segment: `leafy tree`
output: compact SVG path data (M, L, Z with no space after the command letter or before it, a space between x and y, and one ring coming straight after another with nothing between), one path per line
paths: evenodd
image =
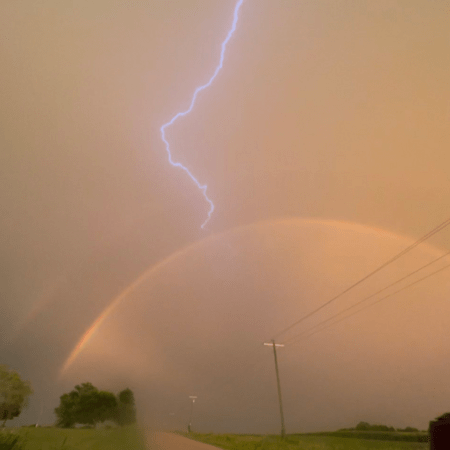
M429 424L428 431L430 434L430 428L432 423L439 421L443 422L447 422L450 421L450 413L448 412L437 417L432 421Z
M79 409L79 394L78 390L74 390L67 394L63 394L60 398L60 406L55 409L55 413L58 419L57 422L57 426L61 427L66 428L72 427L76 422Z
M7 420L11 420L19 415L27 405L29 396L33 393L33 390L30 383L21 379L20 375L16 372L4 365L0 365L0 418L3 422L1 427L4 427Z
M94 425L99 422L103 422L109 419L114 419L115 413L117 406L117 400L112 393L105 391L100 391L89 383L84 383L80 386L75 386L79 393L79 404L78 413L76 418L76 422L82 424Z
M134 395L132 391L128 388L119 393L118 397L120 402L124 404L133 405L135 404Z
M94 425L99 422L103 422L106 420L115 420L117 413L117 400L113 393L105 391L100 391L90 383L84 383L75 387L71 392L60 397L60 406L54 409L58 418L57 425L61 427L73 427L76 423L88 425Z
M97 395L96 402L94 407L96 412L96 418L98 422L103 422L107 420L115 420L117 413L118 402L114 394L110 392L104 391L99 391Z
M132 391L128 388L120 392L117 399L113 393L105 391L100 391L90 383L83 383L77 386L69 393L63 394L60 398L60 406L54 409L58 419L57 426L68 428L73 427L76 423L91 426L107 420L115 421L120 425L127 425L136 422L136 412L134 395Z
M440 416L439 416L434 420L449 420L450 418L450 413L445 413Z
M355 429L359 431L366 431L370 430L370 424L366 422L362 422L358 423Z
M119 401L117 411L117 415L116 420L119 425L126 425L131 424L136 422L136 413L134 395L132 391L128 388L119 393L118 397Z

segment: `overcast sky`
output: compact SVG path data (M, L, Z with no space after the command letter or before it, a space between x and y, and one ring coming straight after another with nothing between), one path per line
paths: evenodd
M201 93L193 111L166 131L174 159L183 163L207 188L216 208L205 230L201 229L209 208L198 188L183 171L169 165L159 128L188 106L196 87L208 81L218 64L221 45L232 23L234 0L60 1L5 0L0 3L0 275L2 283L0 361L18 370L36 389L29 408L15 423L53 422L59 396L84 380L116 392L128 386L136 391L141 410L162 427L184 427L189 413L188 395L197 395L195 428L204 431L275 432L280 428L272 354L262 343L306 313L319 306L449 217L450 11L446 1L408 0L245 0L221 71L212 86ZM427 421L449 409L447 366L450 344L444 319L449 313L449 276L445 271L299 344L280 350L280 366L288 432L323 430L354 425L361 420L426 429ZM308 321L280 338L282 342L450 250L450 229L442 232ZM125 291L64 373L60 371L87 329ZM444 257L435 268L449 263Z

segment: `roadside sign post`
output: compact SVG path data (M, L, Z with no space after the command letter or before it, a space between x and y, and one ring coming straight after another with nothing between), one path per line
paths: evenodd
M189 417L188 431L190 434L191 430L192 419L193 413L193 409L195 401L197 398L197 396L189 396L190 399L192 399L191 407L190 418Z

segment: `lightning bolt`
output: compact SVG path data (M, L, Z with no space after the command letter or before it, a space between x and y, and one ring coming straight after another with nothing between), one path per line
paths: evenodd
M205 199L208 203L210 207L207 218L201 226L202 230L210 219L215 208L214 204L207 194L207 185L202 185L186 166L178 162L173 161L169 143L166 138L165 132L167 128L174 124L180 117L184 117L191 112L197 99L198 94L205 89L210 86L222 68L227 44L235 31L239 16L239 10L244 1L245 0L238 0L235 6L233 20L231 28L222 44L221 49L220 60L212 76L207 83L196 88L193 95L189 108L185 111L177 113L170 121L161 126L160 128L162 140L164 142L168 157L169 162L172 166L180 168L186 172L191 179L201 191Z

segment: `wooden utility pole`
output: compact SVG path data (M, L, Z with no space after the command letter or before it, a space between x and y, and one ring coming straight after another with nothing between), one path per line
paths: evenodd
M275 367L277 382L278 393L280 413L281 423L281 437L284 441L285 437L285 428L282 401L281 387L278 367L277 358L276 347L284 347L284 345L282 344L276 344L274 339L271 343L264 343L264 345L273 347Z

